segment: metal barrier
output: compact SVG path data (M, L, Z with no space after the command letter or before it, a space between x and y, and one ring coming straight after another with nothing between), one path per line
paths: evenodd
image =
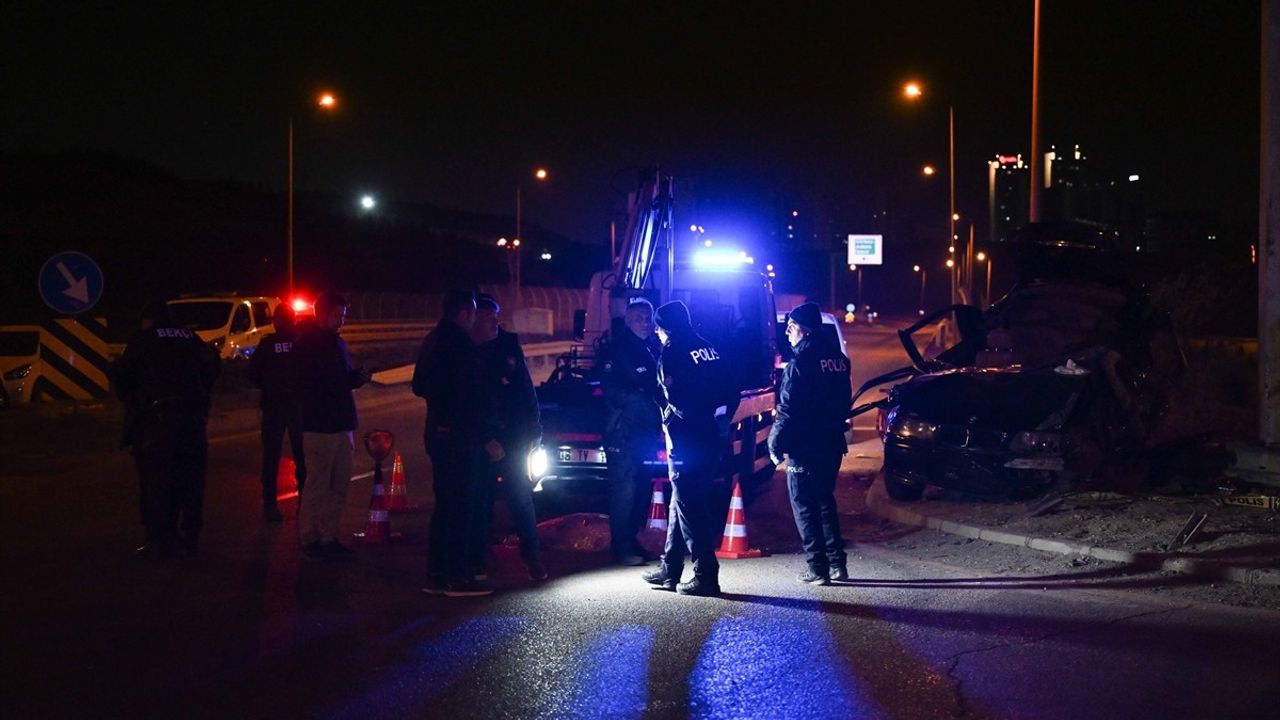
M523 346L530 373L536 386L546 380L555 367L557 358L568 352L576 343L569 341L555 341L557 342L534 343ZM414 365L407 365L374 373L373 382L382 385L391 385L408 383L412 380Z

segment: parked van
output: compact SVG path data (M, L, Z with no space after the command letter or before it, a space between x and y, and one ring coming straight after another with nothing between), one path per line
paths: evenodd
M246 297L229 295L218 296L185 297L167 301L176 323L193 331L217 350L222 359L246 359L251 356L261 338L275 331L272 321L276 307L280 304L279 298L262 296Z

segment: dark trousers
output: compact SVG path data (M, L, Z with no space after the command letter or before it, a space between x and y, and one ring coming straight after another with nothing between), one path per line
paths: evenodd
M691 555L695 576L717 583L719 565L714 553L724 525L716 525L713 521L711 509L711 483L718 457L719 441L715 439L694 446L693 451L671 450L668 454L668 465L673 492L670 505L667 535L661 565L669 578L678 578L682 575L685 552Z
M261 430L262 458L261 480L262 488L262 499L265 507L275 507L278 494L278 473L284 435L288 433L291 452L295 465L294 474L297 488L300 494L305 484L306 472L303 450L302 433L293 408L286 409L263 407L262 412Z
M841 454L829 454L810 459L789 457L787 471L788 490L796 523L810 570L825 576L830 566L843 566L846 562L845 546L841 531L838 512L834 496L834 489L841 461Z
M493 506L498 494L502 494L515 526L516 533L519 539L521 557L528 560L536 557L539 547L532 490L525 467L526 458L523 452L508 453L499 463L484 461L483 466L485 471L477 487L477 513L474 523L473 555L472 561L475 566L482 567L489 540L492 523Z
M639 553L637 536L646 521L654 473L651 467L644 464L644 459L652 455L635 447L607 451L607 471L610 487L609 514L612 552L617 557Z
M196 548L202 524L203 499L208 453L204 426L197 424L174 423L154 425L138 432L133 447L140 483L140 514L147 542L163 547L179 542L191 548Z
M432 462L432 482L434 502L429 533L428 564L427 569L428 577L435 580L452 581L464 580L471 576L471 562L474 557L474 530L479 494L477 487L483 474L475 452L466 444L427 441L427 450Z

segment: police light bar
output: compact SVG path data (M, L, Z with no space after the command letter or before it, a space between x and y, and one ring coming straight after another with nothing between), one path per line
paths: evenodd
M748 255L745 251L717 250L705 250L694 253L692 260L695 267L706 268L733 268L754 263L754 258Z

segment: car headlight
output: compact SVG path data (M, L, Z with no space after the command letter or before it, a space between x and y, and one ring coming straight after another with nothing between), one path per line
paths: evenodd
M896 415L891 422L890 433L898 437L922 440L932 440L937 432L938 426L913 416Z
M546 450L540 446L530 451L527 461L528 472L531 480L536 481L548 473L549 467L549 456Z
M1053 454L1059 454L1061 450L1061 437L1058 433L1048 432L1027 431L1017 433L1010 442L1010 451L1020 453Z
M4 380L17 380L22 379L28 376L32 369L32 363L28 363L11 370L4 374Z

